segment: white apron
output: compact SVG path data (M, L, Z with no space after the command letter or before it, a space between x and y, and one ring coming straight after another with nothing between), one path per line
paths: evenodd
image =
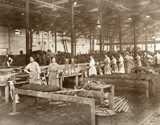
M95 66L95 62L94 59L91 59L90 61L89 68L90 66L89 71L89 76L96 75L97 75L97 71Z

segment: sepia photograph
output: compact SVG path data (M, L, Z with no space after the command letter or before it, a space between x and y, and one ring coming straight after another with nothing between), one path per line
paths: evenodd
M0 0L0 125L160 125L160 45L160 0Z

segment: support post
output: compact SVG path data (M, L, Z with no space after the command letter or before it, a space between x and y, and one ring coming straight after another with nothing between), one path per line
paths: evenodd
M100 45L99 43L100 47L100 53L102 53L103 49L103 29L101 28L103 28L102 24L103 26L103 22L101 21L103 21L102 16L103 18L103 12L102 3L103 5L102 0L100 0L99 7L99 16L100 26L99 37L99 41Z
M31 32L29 31L31 31L30 28L30 23L29 19L30 21L29 14L30 16L29 12L30 14L29 8L30 10L30 6L29 3L30 5L30 0L26 0L25 7L25 11L26 15L25 13L26 17L25 15L26 20L25 18L26 26L26 63L30 62L29 61L29 56L31 55L32 49Z
M119 36L120 48L120 52L122 52L122 37L121 24L121 17L119 15Z
M5 87L5 102L8 103L9 101L9 86L7 84Z
M95 107L95 102L94 101L90 104L91 110L91 125L96 125L96 121L95 123L96 119L95 114L96 114Z
M71 53L73 58L76 54L76 45L75 32L75 23L74 14L75 16L74 7L74 2L75 1L71 0Z
M134 16L133 21L133 35L134 49L134 58L136 58L137 48L136 34L136 18Z
M156 40L154 38L154 54L156 51Z
M2 97L2 87L0 85L0 97Z
M90 32L89 38L90 40L90 54L92 51L92 47L93 49L92 44L92 39L91 30Z
M95 35L93 33L92 45L92 49L94 52L95 46Z
M55 38L55 53L57 53L57 36L56 27L55 30L54 34Z
M147 41L147 27L145 30L145 51L148 51L148 47L146 46L148 46Z
M8 51L10 54L11 50L11 32L10 34L11 30L9 26L8 27L8 44L9 42L8 47Z
M16 90L14 88L13 94L12 107L12 112L8 114L11 115L16 115L20 113L18 111L17 113L17 109L16 98Z

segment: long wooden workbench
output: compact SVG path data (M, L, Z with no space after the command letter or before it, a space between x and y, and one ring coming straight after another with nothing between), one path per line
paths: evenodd
M118 88L126 88L127 90L136 88L138 89L140 88L145 90L145 94L148 99L151 95L155 95L156 89L156 81L158 76L157 75L149 74L137 74L134 73L130 74L116 74L100 76L97 76L92 79L94 79L98 80L98 79L103 81L107 84L111 84L115 85L116 90Z
M17 106L15 100L15 94L25 95L29 96L42 98L54 100L58 101L62 101L73 102L77 103L86 104L90 106L91 112L91 125L95 125L95 101L94 99L81 97L73 96L58 94L56 94L52 92L44 92L32 90L26 90L18 88L16 88L14 94L14 96L12 106L12 114L16 114L17 109L16 106Z

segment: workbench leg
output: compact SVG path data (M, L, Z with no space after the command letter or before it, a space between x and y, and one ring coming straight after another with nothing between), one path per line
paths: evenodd
M115 86L113 84L111 88L111 93L114 98L115 95Z
M109 95L109 107L112 111L113 107L114 99L114 93L115 95L114 90L114 85L112 85L110 94Z
M78 88L78 75L76 75L75 82L76 83L75 88Z
M147 82L146 87L146 91L145 94L146 92L146 97L149 98L149 82Z
M84 74L82 72L82 81L84 81Z
M0 87L0 97L2 97L2 87Z
M7 84L5 87L5 102L8 103L9 101L9 86Z
M64 78L60 77L60 89L63 89L63 79Z
M17 113L17 109L16 98L16 92L14 90L13 95L12 108L12 112L8 114L11 115L16 115L20 113L18 111Z
M155 96L156 94L156 87L154 83L152 85L152 95Z
M104 89L101 89L101 97L100 98L101 104L104 104L104 98L105 94Z
M91 108L91 125L95 125L96 124L96 120L95 116L96 118L95 109L95 102L93 102L90 104Z
M155 96L156 94L156 88L154 82L150 81L149 80L150 85L149 89L150 87L149 91L152 96Z

